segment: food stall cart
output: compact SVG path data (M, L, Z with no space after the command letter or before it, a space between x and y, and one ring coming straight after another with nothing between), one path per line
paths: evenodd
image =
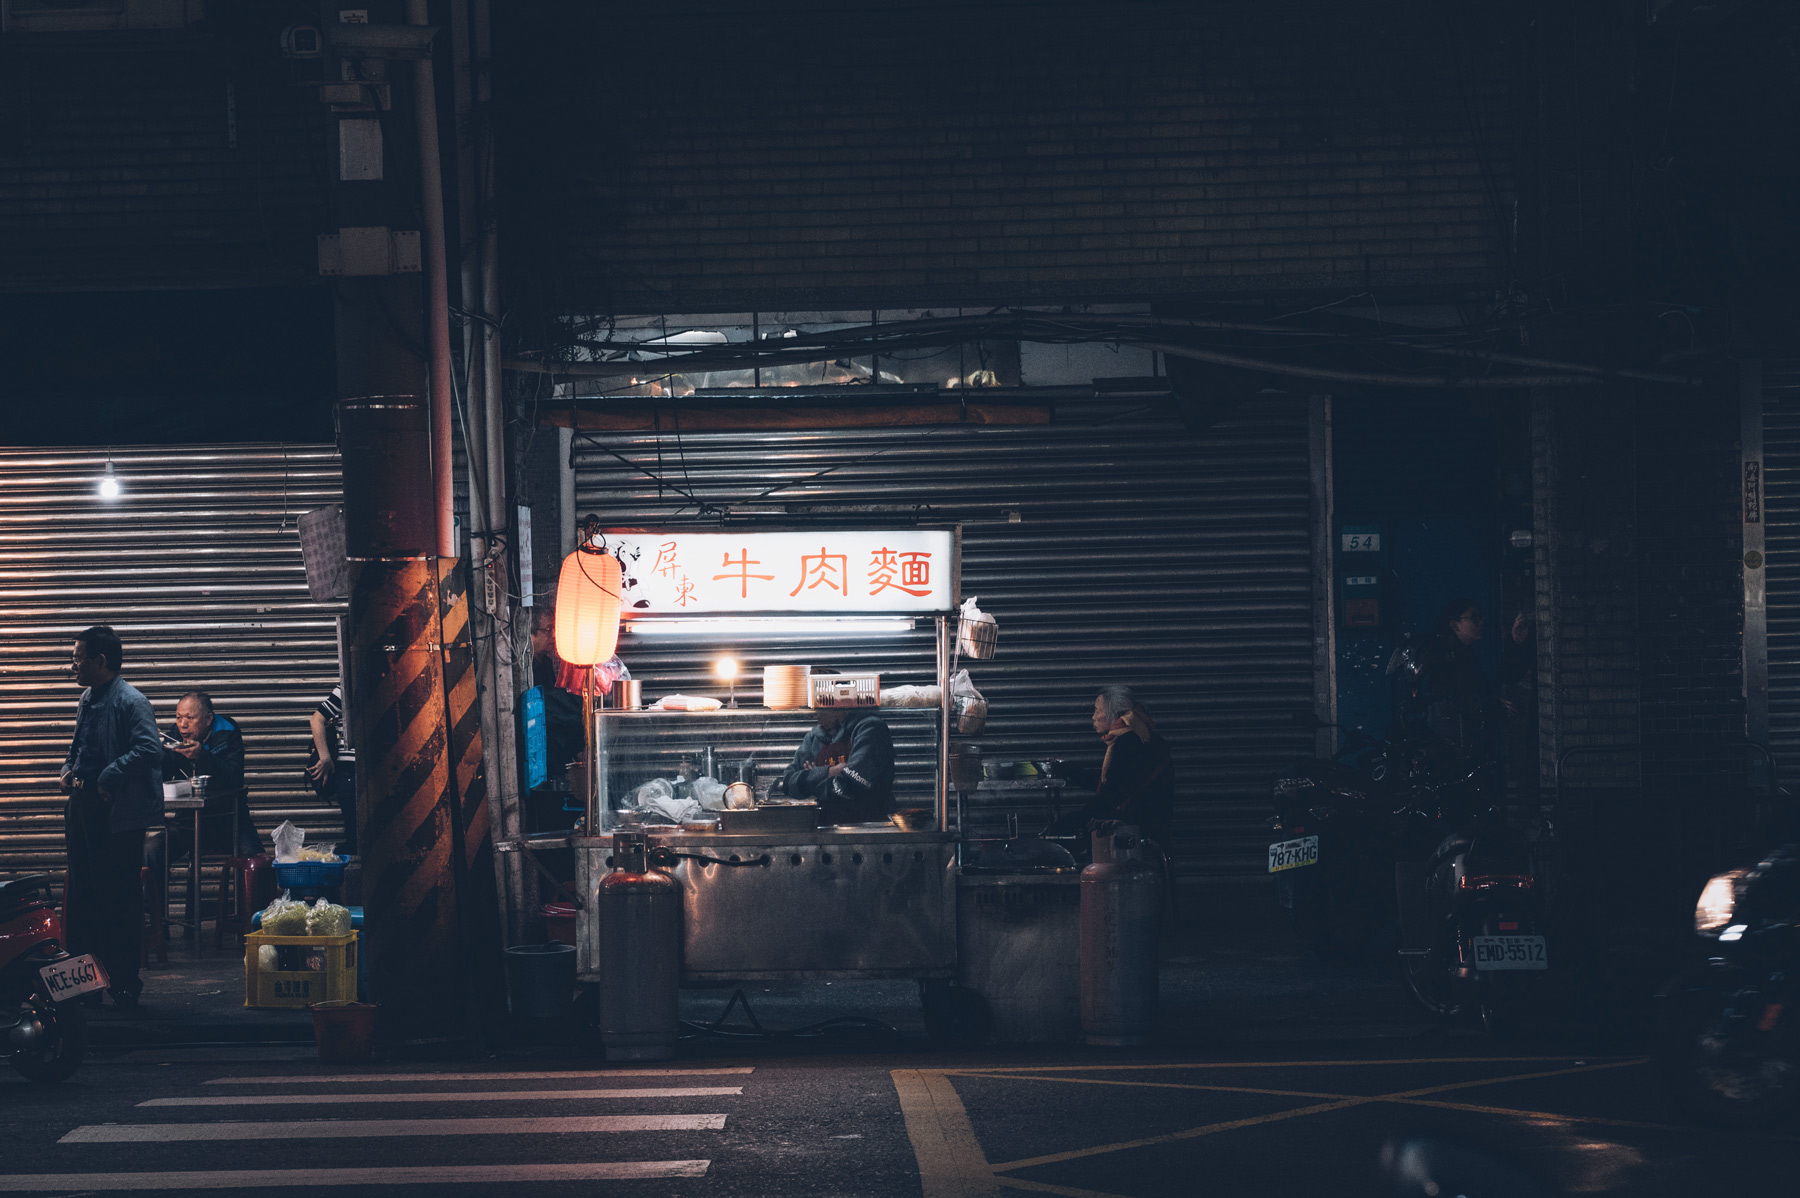
M622 564L625 623L620 652L629 664L632 645L652 636L679 636L724 654L801 634L818 639L816 667L863 659L870 641L929 622L935 633L935 703L929 707L879 707L896 743L896 803L919 820L817 827L816 808L782 801L764 783L778 779L816 716L808 707L767 708L752 678L743 688L745 705L707 710L602 707L594 712L585 831L572 839L580 901L577 929L578 977L591 982L626 963L600 960L599 895L616 829L641 827L681 890L681 979L687 985L752 980L887 978L950 979L956 967L957 838L949 823L950 614L958 607L960 537L955 529L747 532L607 531L606 546ZM647 822L631 800L651 780L687 775L747 783L754 805L714 812L681 825ZM822 700L872 704L876 695L847 686ZM641 679L650 699L667 690L656 678Z

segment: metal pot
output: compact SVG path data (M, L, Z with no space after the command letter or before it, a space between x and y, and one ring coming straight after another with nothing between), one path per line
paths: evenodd
M633 679L621 679L614 682L610 693L612 706L616 709L630 710L642 708L642 681Z

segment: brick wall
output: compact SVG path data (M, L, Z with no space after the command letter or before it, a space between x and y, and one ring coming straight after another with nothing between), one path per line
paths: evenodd
M1742 532L1739 484L1738 410L1728 394L1646 397L1639 402L1635 444L1639 475L1651 484L1640 486L1638 503L1642 708L1646 771L1661 785L1681 787L1743 774L1744 706L1742 696Z
M1631 396L1596 391L1579 395L1540 392L1532 398L1540 734L1540 776L1546 791L1554 785L1557 760L1569 749L1617 750L1571 759L1567 776L1570 785L1636 786L1642 740L1642 692L1638 638L1638 591L1634 409Z
M1436 6L1397 2L1339 6L1312 3L910 4L727 6L689 3L620 9L543 4L498 11L502 72L512 285L586 309L653 312L1232 295L1407 288L1462 292L1495 288L1504 274L1515 132L1510 30Z
M1533 414L1543 781L1552 783L1557 756L1570 748L1611 747L1622 751L1570 760L1569 785L1638 786L1663 795L1742 778L1743 705L1741 691L1742 596L1736 406L1716 394L1645 394L1535 396Z
M314 235L325 226L323 110L277 52L274 26L244 33L124 35L12 35L0 40L0 289L12 291L257 286L317 282Z

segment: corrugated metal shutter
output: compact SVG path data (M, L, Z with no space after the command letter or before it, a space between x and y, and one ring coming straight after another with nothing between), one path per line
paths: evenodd
M336 607L309 601L296 525L299 514L340 498L340 464L332 445L246 445L120 449L110 453L124 493L109 503L95 495L107 451L0 449L0 674L0 874L63 868L62 800L54 780L73 731L77 692L66 666L74 633L93 623L111 623L125 644L125 677L148 695L166 726L182 693L201 688L214 696L216 709L244 724L252 815L265 835L285 817L306 827L310 838L335 839L340 818L336 808L319 803L304 781L310 711L337 680Z
M991 709L980 743L985 759L1100 756L1089 721L1095 687L1112 680L1134 685L1174 748L1180 793L1175 846L1186 874L1237 875L1257 872L1264 844L1260 831L1271 770L1287 755L1310 756L1311 735L1290 716L1311 710L1313 681L1307 412L1303 401L1265 400L1198 436L1186 432L1165 404L1116 399L1060 404L1052 425L1008 428L963 426L767 433L601 434L606 453L586 434L576 441L578 510L622 527L716 522L716 508L765 513L783 525L963 524L962 590L1000 621L998 658L966 664ZM925 682L933 670L929 629L890 648L864 644L854 652L769 645L741 654L753 680L771 660L882 670L892 682ZM648 698L679 689L717 690L704 674L710 645L684 650L639 640L623 650Z
M1800 363L1766 363L1763 375L1764 413L1764 474L1767 640L1770 743L1785 778L1800 776Z

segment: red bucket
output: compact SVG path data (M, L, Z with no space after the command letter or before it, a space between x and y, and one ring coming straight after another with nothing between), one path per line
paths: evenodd
M573 903L554 902L544 904L541 911L546 927L546 939L576 946L576 925L577 909Z
M378 1004L335 1000L309 1005L313 1018L317 1053L321 1061L339 1063L367 1063L373 1059L375 1017Z

